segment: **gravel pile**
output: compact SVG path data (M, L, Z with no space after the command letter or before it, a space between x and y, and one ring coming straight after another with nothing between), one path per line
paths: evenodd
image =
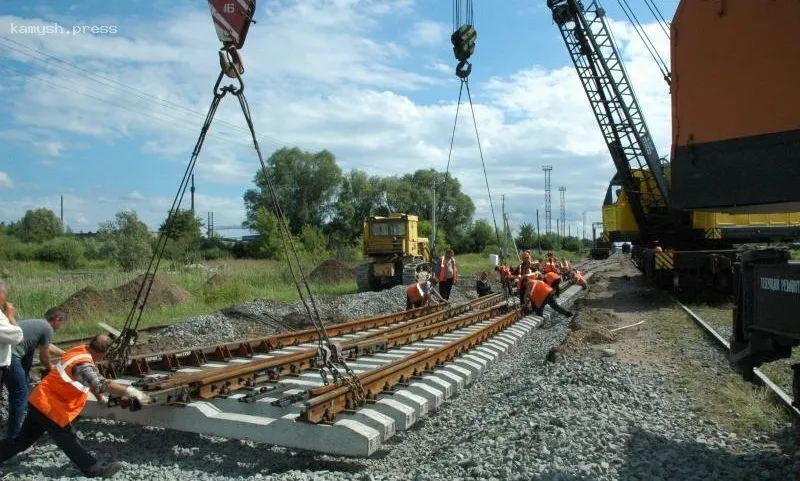
M312 328L312 324L302 302L286 303L263 300L255 300L232 306L216 313L194 317L172 325L149 336L140 349L152 352L153 348L166 349L173 347L193 347L237 340L249 337L259 337L287 331ZM397 286L380 292L367 292L314 299L323 322L332 324L405 310L406 297L405 292L406 286ZM450 303L458 303L476 298L473 283L453 287L450 299Z

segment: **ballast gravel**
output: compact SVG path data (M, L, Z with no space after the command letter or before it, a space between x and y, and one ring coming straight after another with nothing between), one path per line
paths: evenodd
M369 459L348 458L303 452L263 444L153 428L143 428L107 420L84 420L77 423L83 443L105 460L120 460L124 465L116 479L145 480L399 480L460 479L493 480L794 480L792 457L784 438L758 436L746 439L724 432L694 415L685 394L670 388L668 380L661 374L610 359L570 359L552 363L544 361L550 348L564 340L568 330L565 320L558 320L548 327L536 330L479 378L473 385L404 432L399 432ZM73 464L50 442L42 442L0 466L0 479L30 480L81 479ZM363 302L368 305L389 297L385 292Z

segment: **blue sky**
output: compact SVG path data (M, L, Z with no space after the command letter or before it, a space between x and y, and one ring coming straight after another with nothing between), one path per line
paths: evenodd
M74 231L92 231L118 211L133 209L153 228L163 220L179 184L211 98L209 93L218 72L218 43L205 0L37 1L25 2L4 2L0 17L0 221L15 221L29 209L47 207L58 213L60 195L64 196L66 225ZM313 151L330 149L344 171L359 169L375 175L403 174L421 168L445 169L459 85L449 38L452 27L452 2L441 0L258 0L256 19L243 50L247 94L264 155L286 145ZM545 0L477 0L474 15L478 38L470 84L496 211L504 193L512 227L535 220L535 209L544 209L542 164L552 164L553 216L559 215L558 186L566 186L567 223L580 232L582 212L587 212L587 223L600 220L599 207L614 168ZM226 97L196 167L197 209L203 220L213 210L216 225L239 225L244 217L242 194L251 186L258 164L235 99ZM669 91L655 65L614 1L603 2L650 128L662 155L669 153ZM470 112L462 106L451 169L478 207L477 218L492 219ZM115 34L20 33L20 26L114 26ZM629 0L664 57L668 59L668 41L641 0ZM668 21L675 11L677 0L655 0Z

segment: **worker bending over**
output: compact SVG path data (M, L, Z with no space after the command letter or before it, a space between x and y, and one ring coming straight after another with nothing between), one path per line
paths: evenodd
M544 274L543 279L547 285L554 289L556 297L560 296L560 289L561 277L557 272L551 271Z
M588 288L587 283L580 270L575 269L573 273L573 279L576 284L582 287L582 289L586 289Z
M28 401L27 414L19 434L14 438L0 441L0 463L25 450L37 441L46 431L56 444L79 469L86 477L112 477L121 467L120 463L101 464L79 441L73 422L83 410L91 391L99 402L106 403L103 392L109 392L130 397L141 405L148 405L151 400L147 394L131 386L127 386L104 378L99 372L95 363L105 357L112 343L111 339L105 335L97 335L86 345L81 345L68 350L32 393Z
M572 317L573 313L563 308L556 302L553 290L545 281L536 279L529 282L525 298L525 302L522 308L527 312L534 310L537 315L542 315L545 305L548 305L556 311L568 318Z
M406 304L406 309L417 308L427 306L431 301L434 305L438 305L441 302L447 302L436 290L432 288L431 284L427 275L420 275L418 278L420 281L407 287L406 292L407 303Z

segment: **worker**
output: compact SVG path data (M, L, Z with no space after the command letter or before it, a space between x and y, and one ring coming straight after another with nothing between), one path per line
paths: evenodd
M554 256L552 252L548 252L546 256L544 267L542 270L544 274L551 272L557 272L558 270L557 261Z
M418 277L418 282L407 287L406 292L406 309L423 307L432 302L437 305L441 302L447 302L436 290L432 288L429 277L426 273L421 273Z
M445 257L440 260L440 267L438 276L439 284L439 292L444 300L449 300L450 295L453 285L457 283L458 277L458 270L454 256L454 252L451 248L446 251Z
M28 397L29 374L31 369L35 352L38 348L40 362L44 373L49 372L52 366L50 355L63 356L64 351L52 344L53 332L60 328L66 317L63 312L54 307L45 312L45 319L31 319L19 321L18 325L23 331L23 342L12 348L12 360L3 382L8 392L8 426L7 437L11 438L17 435L21 429L23 416Z
M0 387L4 381L12 359L12 348L23 341L23 333L21 328L17 325L16 316L15 317L16 310L12 303L8 302L6 298L8 290L4 281L0 280Z
M95 363L105 358L113 341L106 335L94 336L88 345L79 345L67 351L33 391L28 401L27 414L20 433L14 438L0 441L0 463L27 449L46 431L55 443L80 470L86 477L112 477L121 467L120 462L100 463L79 441L73 423L83 409L91 391L99 402L106 403L103 392L110 392L131 398L136 403L147 406L151 401L147 394L133 387L108 380L101 375Z
M573 279L576 284L582 287L582 289L586 289L588 288L587 283L580 270L575 269L573 273Z
M554 289L556 296L560 296L560 289L561 277L558 273L554 272L548 272L544 274L543 279L547 285Z
M565 260L560 263L560 272L559 272L562 276L563 277L569 276L569 275L572 270L572 268L571 261L567 260Z
M491 293L491 287L489 281L487 272L482 272L476 282L476 290L478 297L482 297Z
M563 308L556 302L553 290L545 281L536 279L530 282L527 289L523 308L527 313L534 309L536 314L542 316L545 305L548 305L556 311L568 318L572 317L573 313Z
M495 271L497 271L500 283L504 292L508 292L508 295L513 295L511 284L512 276L510 268L504 263L499 266L495 266Z
M531 255L526 251L520 254L521 264L514 269L512 273L517 282L517 291L520 298L520 303L524 304L524 297L528 279L533 276L536 271L531 262Z

